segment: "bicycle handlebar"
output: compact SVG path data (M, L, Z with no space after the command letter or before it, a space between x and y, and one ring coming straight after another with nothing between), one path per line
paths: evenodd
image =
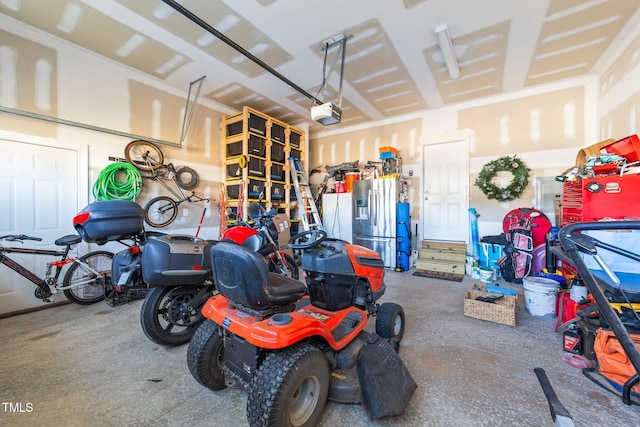
M38 237L33 237L22 234L20 235L6 235L0 236L0 240L15 241L29 240L40 241L43 239Z

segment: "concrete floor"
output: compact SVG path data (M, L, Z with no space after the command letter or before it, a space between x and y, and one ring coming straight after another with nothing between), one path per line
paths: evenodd
M320 426L553 426L547 403L533 370L537 366L543 367L561 400L573 416L575 424L582 426L637 425L640 419L640 407L623 405L619 398L603 390L563 361L562 336L554 332L555 319L533 317L525 312L521 286L513 285L519 292L518 326L512 327L465 317L463 313L463 298L473 281L468 277L461 283L416 277L408 273L387 272L387 292L382 301L394 301L405 307L407 326L399 354L419 386L402 416L374 421L369 419L360 405L327 403ZM90 306L68 305L0 320L0 426L247 426L245 413L246 394L239 390L211 391L200 386L191 376L186 365L187 345L176 348L164 348L149 341L139 326L141 300L128 305L112 308L103 303Z

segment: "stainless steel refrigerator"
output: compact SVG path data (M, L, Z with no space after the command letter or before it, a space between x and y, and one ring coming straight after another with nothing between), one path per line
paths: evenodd
M396 207L398 200L398 188L397 179L378 179L354 181L353 195L355 200L354 233L354 243L371 249L379 253L386 267L395 268L397 263L396 256Z

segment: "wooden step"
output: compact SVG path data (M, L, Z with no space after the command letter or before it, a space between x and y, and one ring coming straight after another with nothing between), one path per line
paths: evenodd
M422 247L418 252L418 259L416 263L416 269L423 270L427 270L436 272L460 274L465 275L466 254L467 246L464 242L423 240Z
M418 258L416 262L416 269L459 274L465 275L465 262L451 262L436 260L426 259L422 259Z
M419 259L423 259L440 260L454 262L459 262L466 263L466 251L450 251L435 249L419 249L418 253Z
M467 247L466 243L462 242L446 241L440 241L422 240L422 249L430 249L452 251L456 251L456 252L460 251L466 254Z

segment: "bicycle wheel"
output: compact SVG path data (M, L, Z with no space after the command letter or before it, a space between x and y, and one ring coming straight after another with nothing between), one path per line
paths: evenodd
M76 260L80 262L73 263L66 273L62 283L64 287L72 286L64 291L65 296L71 301L77 304L84 305L89 305L104 300L105 296L105 288L111 281L111 273L113 253L106 251L96 251L85 254ZM86 266L88 266L95 271L89 270ZM99 272L98 276L95 272Z
M164 158L163 154L159 147L152 143L144 140L134 140L125 146L125 157L127 161L138 169L144 171L150 171L159 169L163 166Z
M177 216L178 212L178 206L175 200L167 196L160 196L152 199L146 204L144 209L145 213L145 220L151 227L161 228L166 226L173 222Z

